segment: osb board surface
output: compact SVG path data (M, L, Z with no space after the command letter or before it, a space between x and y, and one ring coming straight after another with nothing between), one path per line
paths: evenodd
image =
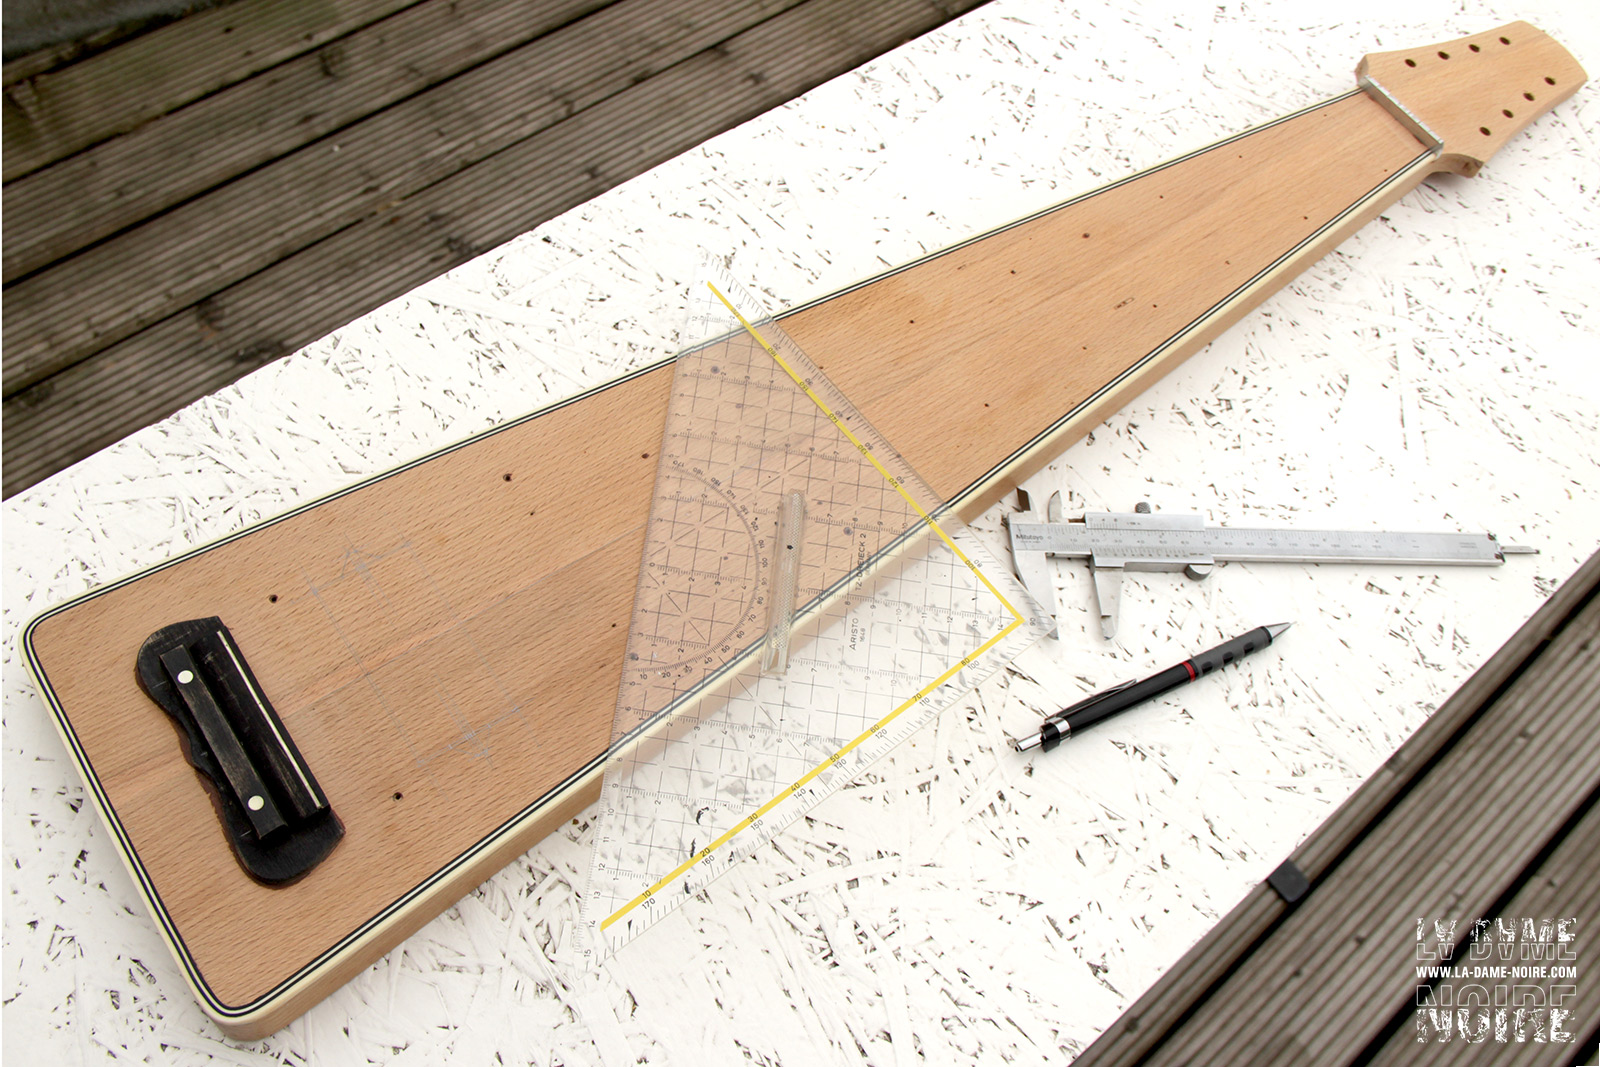
M1126 508L1139 498L1236 522L1491 529L1544 550L1497 573L1226 567L1203 586L1160 575L1129 583L1119 643L1093 638L1086 576L1061 568L1064 642L1029 652L1013 675L937 725L651 934L652 947L609 964L594 997L577 994L570 945L590 845L583 820L534 850L283 1034L246 1047L225 1044L191 1002L91 811L11 646L6 670L7 1050L94 1063L115 1049L175 1062L430 1062L445 1055L530 1062L737 1061L835 1062L966 1059L1044 1063L1083 1046L1377 766L1595 547L1600 390L1592 364L1594 89L1588 88L1468 180L1444 179L1420 191L1065 455L1034 487L1067 489L1074 505ZM6 504L7 638L44 606L656 357L676 314L652 303L657 273L678 271L684 247L730 246L775 304L796 303L971 232L1348 88L1360 54L1475 31L1501 20L1478 9L1341 10L1341 22L1297 4L1189 17L1142 4L1077 15L1050 4L999 3L615 191ZM1000 732L1091 689L1173 661L1236 631L1284 616L1298 623L1278 649L1030 763L1005 751ZM1518 11L1594 66L1600 35L1580 14L1541 4Z
M257 999L589 764L602 751L617 694L607 669L618 664L669 371L650 372L130 583L41 622L31 644L124 831L207 985L223 1003L238 1007ZM786 319L789 330L838 373L846 392L946 495L958 492L1405 165L1420 152L1416 141L1364 94L1350 95ZM232 876L232 861L159 710L137 691L126 665L147 635L165 621L217 615L227 621L346 824L348 842L305 881L274 891ZM1300 184L1331 142L1347 151L1323 166L1313 189ZM1060 335L1084 342L1062 354ZM612 502L589 512L589 497Z

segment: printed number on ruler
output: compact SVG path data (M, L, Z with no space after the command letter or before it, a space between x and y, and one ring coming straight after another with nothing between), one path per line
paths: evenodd
M678 355L608 760L584 914L591 954L615 950L733 865L999 668L1044 632L1049 623L1028 596L880 435L726 272L713 269L694 322L711 339ZM788 650L780 671L762 670L762 647L775 617L784 624ZM795 599L794 605L769 603L776 590Z

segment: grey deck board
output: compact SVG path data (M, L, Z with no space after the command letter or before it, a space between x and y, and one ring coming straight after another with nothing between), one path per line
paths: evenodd
M1469 922L1486 913L1545 843L1538 829L1559 826L1600 786L1600 736L1589 719L1568 713L1572 700L1600 690L1600 658L1590 654L1600 634L1600 599L1562 632L1519 687L1500 700L1363 842L1318 885L1316 893L1288 916L1271 939L1213 994L1215 1009L1186 1022L1150 1059L1151 1064L1179 1064L1205 1057L1212 1062L1250 1063L1280 1055L1305 1065L1348 1063L1373 1039L1414 990L1415 917L1437 916Z
M169 19L153 19L149 22L121 24L88 34L80 39L52 44L6 60L0 70L0 87L8 87L15 83L55 70L98 53L141 34L155 30Z
M626 0L461 73L7 287L4 493L12 494L494 246L713 136L976 6L975 0L900 0L865 6L839 0L696 0L695 4Z
M1535 916L1576 918L1575 930L1589 932L1600 926L1600 806L1595 804L1495 917L1512 921ZM1431 1041L1419 1042L1419 1029L1409 1025L1398 1027L1371 1061L1371 1067L1441 1067L1480 1064L1492 1050L1497 1062L1512 1067L1554 1067L1572 1062L1576 1044L1531 1041L1495 1044L1492 1031L1480 1040L1464 1040L1458 1032L1445 1042L1430 1032ZM1517 984L1540 989L1546 1004L1550 1003L1554 986L1572 986L1573 999L1564 1005L1575 1020L1600 1021L1600 985L1593 981L1581 953L1575 963L1579 970L1577 979L1523 977ZM1457 993L1472 982L1452 977L1439 982L1435 989L1450 989L1449 1003L1458 1003ZM1577 1022L1568 1032L1581 1039L1585 1032ZM1473 1034L1481 1016L1473 1016ZM1458 950L1457 961L1466 957Z
M4 192L8 223L18 231L4 246L4 280L9 282L249 172L479 64L487 62L604 5L608 0L429 0L278 66L265 76L245 80L122 135L103 142L11 184Z
M645 87L654 76L764 21L796 0L622 0L587 17L258 169L104 243L10 286L4 326L6 395L25 388L381 209L627 92L655 121L670 125L677 116ZM78 294L93 291L97 299L83 302Z
M243 0L189 16L58 69L41 71L8 83L4 93L4 181L10 181L162 115L399 10L417 0ZM21 57L6 67L24 69L28 61Z
M1571 819L1587 827L1600 781L1600 750L1592 741L1600 722L1600 598L1600 553L1565 583L1544 607L1291 857L1312 882L1313 892L1296 906L1287 905L1266 884L1259 886L1076 1061L1085 1066L1190 1063L1362 1063L1391 1039L1395 1020L1408 1019L1415 980L1411 958L1417 916L1478 918L1514 892L1522 902L1540 890L1535 863L1575 862L1563 830ZM1600 1027L1600 1008L1585 1001L1575 1033Z

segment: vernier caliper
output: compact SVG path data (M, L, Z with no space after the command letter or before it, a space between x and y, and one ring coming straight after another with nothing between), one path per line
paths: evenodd
M1218 562L1367 563L1490 566L1502 564L1507 554L1534 553L1535 549L1498 542L1492 534L1256 529L1206 525L1199 514L1158 514L1142 503L1134 513L1085 512L1081 520L1060 521L1060 493L1052 495L1044 518L1028 510L1007 517L1015 571L1029 592L1055 616L1058 604L1046 556L1088 559L1105 638L1115 634L1123 574L1129 571L1184 571L1191 579L1204 579Z

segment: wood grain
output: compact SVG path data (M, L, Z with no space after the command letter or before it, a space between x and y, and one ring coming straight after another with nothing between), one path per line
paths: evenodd
M193 15L139 36L122 45L59 68L12 80L8 77L4 100L4 180L10 181L118 133L131 130L174 109L399 10L413 0L245 0Z
M46 613L24 635L29 656L95 796L207 1009L233 1034L258 1034L281 1024L516 851L549 832L592 795L608 732L670 366L660 365ZM805 307L786 317L787 328L937 491L975 510L1218 332L1440 164L1378 101L1354 91ZM174 620L216 614L226 621L347 826L347 841L304 882L274 892L239 876L191 773L173 754L172 729L132 685L131 656L147 633ZM606 499L581 538L571 536L572 500Z
M780 8L780 0L693 0L685 5L658 0L623 0L371 117L327 143L320 142L240 177L223 189L153 218L137 229L11 285L6 294L13 311L5 318L5 393L12 394L384 207L566 120L759 23ZM97 292L92 304L75 299L85 289Z
M434 158L428 186L418 189L389 172L383 182L391 195L375 199L362 193L374 168L393 155L399 169L417 174L405 157L434 152L433 129L456 127L459 113L484 114L480 127L529 129L520 116L528 90L515 79L497 95L460 98L437 112L414 112L437 121L389 126L389 136L362 140L376 155L342 174L356 184L327 188L319 199L298 184L262 190L272 203L229 208L257 236L268 232L279 259L227 241L191 227L165 230L177 248L159 252L164 263L182 265L183 282L197 302L175 304L125 273L112 274L115 292L152 302L140 312L125 305L106 314L119 325L85 346L96 354L37 381L40 368L64 366L64 352L7 341L6 380L34 384L5 394L4 491L8 495L280 357L381 304L714 135L879 54L894 43L933 28L977 0L957 0L932 8L922 0L896 0L865 10L844 0L809 0L635 83L633 76L662 67L661 56L638 55L625 65L627 87L596 104L488 155L467 145L452 163ZM49 280L46 271L8 289L8 310L33 304L30 325L7 326L40 340L76 315L81 290ZM563 69L580 80L595 63L614 64L621 33L585 37L600 53L559 58L558 69L518 68L543 85ZM280 229L286 218L320 199L320 239L308 245L286 237L307 232L302 224ZM658 25L659 35L627 38L631 47L682 45L682 34ZM150 315L152 307L168 316L116 344L107 339ZM100 329L98 316L67 326L82 340ZM348 211L340 227L324 228L335 202ZM127 273L140 274L142 264L105 251ZM548 118L567 110L542 98L534 109ZM665 5L648 4L633 9L671 21ZM200 246L224 253L206 270ZM257 272L237 281L241 262ZM711 6L751 10L747 2Z
M1571 919L1579 940L1573 945L1580 969L1592 950L1593 932L1600 923L1600 896L1593 888L1600 880L1600 805L1594 805L1579 819L1545 861L1539 864L1497 915L1482 916L1518 925L1523 919ZM1516 983L1519 990L1537 989L1540 1005L1559 1005L1570 1013L1561 1029L1575 1039L1571 1042L1534 1039L1497 1045L1495 1062L1513 1067L1567 1067L1587 1049L1593 1050L1600 1025L1600 991L1581 969L1581 979L1521 977ZM1458 1030L1450 1041L1418 1042L1418 1031L1409 1017L1367 1062L1376 1067L1471 1065L1485 1061L1484 1045L1494 1039L1485 1033L1470 1041L1467 1034L1477 1033L1484 1013L1472 1011L1469 1031ZM1493 983L1465 981L1452 977L1438 982L1434 990L1443 1003L1460 1004L1462 990L1467 986L1492 987ZM1573 994L1558 1001L1553 995L1556 986L1566 986ZM1464 949L1457 946L1455 959L1464 960ZM1401 1016L1411 1017L1412 1007L1409 1003ZM1530 1022L1525 1032L1531 1036L1537 1028ZM1549 1018L1543 1011L1529 1014Z
M605 749L670 366L659 367L108 590L35 624L28 642L141 866L214 1000L213 1009L246 1009L405 896L448 874L453 862L518 818L517 840L530 842L554 827L538 805L568 807L570 785ZM785 325L938 491L976 503L1003 490L998 460L1025 465L1066 413L1089 411L1101 387L1152 358L1159 367L1197 347L1209 320L1282 284L1293 254L1380 189L1391 198L1421 178L1418 143L1365 95L1351 94L799 311ZM227 623L348 828L347 841L303 883L274 892L240 877L160 711L135 690L124 653L165 622L216 613ZM579 497L612 500L581 540L570 536L570 501ZM1118 404L1141 384L1137 372L1101 400ZM1330 137L1353 148L1328 162L1318 146ZM1076 340L1076 357L1062 360L1063 337Z
M1415 986L1416 926L1419 916L1458 921L1463 932L1480 916L1490 915L1549 840L1544 835L1518 831L1519 827L1558 828L1580 812L1600 782L1600 737L1580 709L1589 705L1600 678L1600 659L1592 654L1600 633L1600 600L1591 599L1543 653L1516 689L1493 704L1458 744L1407 794L1399 811L1379 824L1257 951L1212 994L1217 1008L1184 1022L1145 1062L1153 1064L1280 1062L1344 1065L1380 1036L1390 1017L1410 1004Z
M640 377L385 479L386 492L355 491L96 597L94 638L120 650L143 642L153 618L191 618L199 604L222 616L347 828L347 839L305 881L279 891L245 880L227 851L206 797L178 753L176 734L153 703L139 695L121 655L76 647L78 611L45 619L33 635L60 704L71 709L110 696L108 714L73 723L84 752L191 955L223 1003L237 1006L256 999L548 793L606 747L610 714L598 692L612 690L632 593L641 532L636 522L598 544L573 538L558 517L571 498L591 492L615 500L647 500L655 466L617 434L594 439L589 422L661 421L663 396ZM587 468L552 469L547 460L551 443L582 440ZM481 515L492 524L479 530L459 522L462 515Z
M1376 98L1403 120L1415 122L1441 144L1443 166L1463 175L1475 175L1489 157L1541 115L1572 95L1587 80L1582 66L1554 40L1526 22L1515 22L1478 34L1437 45L1369 55L1359 64L1358 75Z
M5 196L9 220L4 251L4 279L9 282L263 165L591 12L605 0L518 0L509 4L485 0L456 4L437 1L420 4L218 92L6 185ZM72 211L59 210L63 202L75 205Z

